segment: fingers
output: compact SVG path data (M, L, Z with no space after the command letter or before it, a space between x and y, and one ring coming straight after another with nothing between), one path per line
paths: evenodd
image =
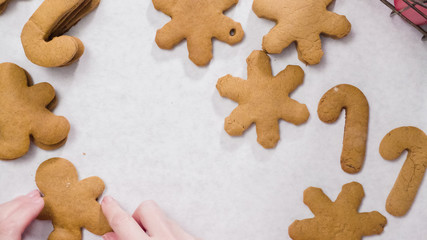
M197 239L186 232L177 224L173 221L167 218L163 211L160 208L154 201L146 201L141 204L137 209L133 215L134 219L139 223L146 229L148 234L154 239L163 239L186 240L193 240Z
M24 231L28 226L38 215L44 207L44 202L38 190L35 190L24 196L19 197L7 203L0 205L0 239L19 239Z
M109 232L111 233L108 233L102 236L103 240L120 240L117 235L117 234L113 232Z
M148 236L141 228L135 220L124 211L112 197L106 196L103 200L101 205L103 212L107 219L111 227L114 231L116 235L114 236L121 240L151 240ZM108 237L112 237L111 233Z

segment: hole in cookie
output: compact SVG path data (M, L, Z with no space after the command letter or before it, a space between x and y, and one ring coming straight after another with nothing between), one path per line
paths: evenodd
M229 36L234 36L236 33L236 29L232 28L234 29L231 29L229 33L231 35Z

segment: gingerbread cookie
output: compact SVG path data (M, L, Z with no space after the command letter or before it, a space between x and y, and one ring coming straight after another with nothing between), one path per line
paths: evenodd
M289 94L295 90L303 82L304 72L299 66L288 66L276 76L272 76L272 70L270 64L270 59L264 51L253 51L247 60L248 81L228 75L219 79L217 83L217 88L221 96L229 98L234 101L239 103L239 106L226 118L224 127L226 132L232 136L240 136L253 123L255 123L258 137L258 142L265 148L274 148L280 138L278 121L281 119L294 124L299 125L307 121L309 116L309 112L305 104L301 104L289 97Z
M241 25L223 14L223 12L239 2L236 0L153 0L154 7L158 10L168 15L172 18L170 22L157 31L155 40L158 46L163 49L171 49L185 38L187 41L187 46L189 53L189 57L196 65L200 66L207 65L212 58L212 37L232 45L241 41L244 35Z
M103 181L97 177L91 177L79 181L77 172L73 164L66 159L58 158L52 158L42 163L37 170L36 175L36 183L44 197L45 206L38 218L42 220L52 220L54 231L49 235L49 240L60 240L64 239L71 240L77 240L81 239L81 228L85 228L96 235L102 235L108 232L112 231L101 209L101 205L97 202L97 198L103 193L105 187Z
M10 0L0 0L0 14L4 12L7 7L8 4Z
M421 130L415 127L400 127L389 132L382 140L379 151L382 157L387 160L393 160L399 157L405 149L408 151L407 158L389 195L386 202L386 210L391 214L395 216L402 216L406 214L412 205L417 193L425 174L427 166L427 135Z
M304 203L308 206L315 216L314 218L294 221L289 227L289 236L295 240L351 240L362 239L362 237L382 233L387 221L385 217L376 211L368 213L358 213L358 209L364 196L364 191L362 185L356 182L352 182L344 185L341 192L334 203L324 193L320 188L310 187L304 191Z
M23 69L12 63L4 63L0 65L0 159L9 160L18 158L26 154L29 149L30 143L30 135L34 139L34 143L42 148L53 149L59 147L65 142L70 129L69 123L64 117L56 116L48 109L55 100L55 92L52 86L47 83L40 83L33 86L29 77Z
M340 115L341 111L345 108L346 112L346 119L344 132L343 145L341 157L341 166L344 171L348 173L356 173L360 171L364 161L365 157L367 136L369 116L369 107L368 102L364 94L357 88L351 85L346 84L342 84L334 87L324 94L319 103L318 108L318 115L321 121L328 123L332 123L336 121Z
M254 0L253 5L253 10L258 17L268 19L276 22L277 24L268 34L264 36L262 46L269 53L281 53L283 49L289 46L292 42L296 42L299 59L303 62L310 65L319 63L323 55L321 44L320 33L335 38L341 38L347 35L351 29L351 25L346 17L334 13L327 10L327 6L333 1L331 0Z
M45 0L25 25L22 32L21 37L22 44L26 55L29 60L38 65L46 67L57 67L69 65L78 60L82 55L84 51L84 45L78 38L69 36L61 36L65 33L80 20L96 8L99 4L100 0Z

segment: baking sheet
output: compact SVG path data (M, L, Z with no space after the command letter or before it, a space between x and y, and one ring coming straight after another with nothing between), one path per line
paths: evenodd
M427 132L427 43L420 40L421 35L397 16L391 18L389 9L379 1L338 0L329 8L346 16L352 24L352 33L342 40L322 38L325 54L319 66L306 66L298 60L294 44L278 55L271 55L274 75L290 64L300 65L306 73L304 83L290 97L307 105L311 115L306 124L295 126L284 121L280 122L281 139L274 150L265 150L256 141L256 132L253 126L241 137L229 137L223 129L224 118L238 105L230 100L220 97L215 87L218 78L228 74L246 79L246 59L252 51L260 49L262 38L275 23L257 17L251 10L252 1L241 1L226 14L242 24L246 35L242 43L232 46L214 40L214 58L207 67L197 67L189 60L185 42L170 51L159 49L154 41L156 30L169 21L169 17L155 10L151 1L117 1L103 0L97 10L82 20L69 34L81 38L87 50L78 63L64 68L48 69L34 65L25 57L20 41L22 27L42 1L38 0L12 0L8 8L0 18L0 62L14 62L27 70L32 76L35 83L47 81L55 87L59 99L55 114L66 116L72 125L67 144L56 151L45 151L33 146L25 157L9 162L0 162L0 203L35 189L34 175L39 164L52 157L63 157L73 162L77 168L81 179L91 176L101 176L107 187L104 193L115 197L127 211L132 212L142 200L154 199L174 219L190 232L204 240L224 239L231 240L253 239L262 240L288 239L287 227L295 220L314 216L302 202L303 190L310 186L320 187L334 201L344 184L355 180L363 184L366 196L360 208L361 212L377 210L387 217L388 223L383 234L365 239L424 239L427 234L427 187L424 179L412 208L405 217L397 218L385 212L385 201L403 164L406 154L395 161L386 161L380 157L378 150L381 139L392 129L402 126L416 126ZM339 163L345 119L343 114L335 124L324 124L317 117L317 104L322 95L330 88L341 83L353 84L363 91L370 103L370 114L368 144L365 164L360 174L350 175L342 171ZM24 234L24 240L46 239L52 229L49 221L35 221ZM84 230L84 239L102 239Z

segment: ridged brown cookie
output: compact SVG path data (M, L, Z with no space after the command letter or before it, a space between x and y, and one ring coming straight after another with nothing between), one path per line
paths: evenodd
M28 74L23 69L16 65L11 63L4 63L0 65L0 159L6 160L10 160L18 158L26 154L29 149L30 143L30 135L33 139L35 144L42 148L54 149L61 146L65 141L69 132L70 128L69 122L63 117L54 115L49 109L55 101L55 92L52 86L47 83L40 83L33 86Z
M45 206L38 218L42 220L51 220L55 230L49 235L49 240L81 240L81 228L85 228L96 235L101 235L112 231L101 209L101 205L97 202L97 198L103 193L105 187L103 181L98 177L91 177L79 181L77 172L73 164L66 159L58 158L52 158L42 163L37 170L36 175L36 183L44 197Z

